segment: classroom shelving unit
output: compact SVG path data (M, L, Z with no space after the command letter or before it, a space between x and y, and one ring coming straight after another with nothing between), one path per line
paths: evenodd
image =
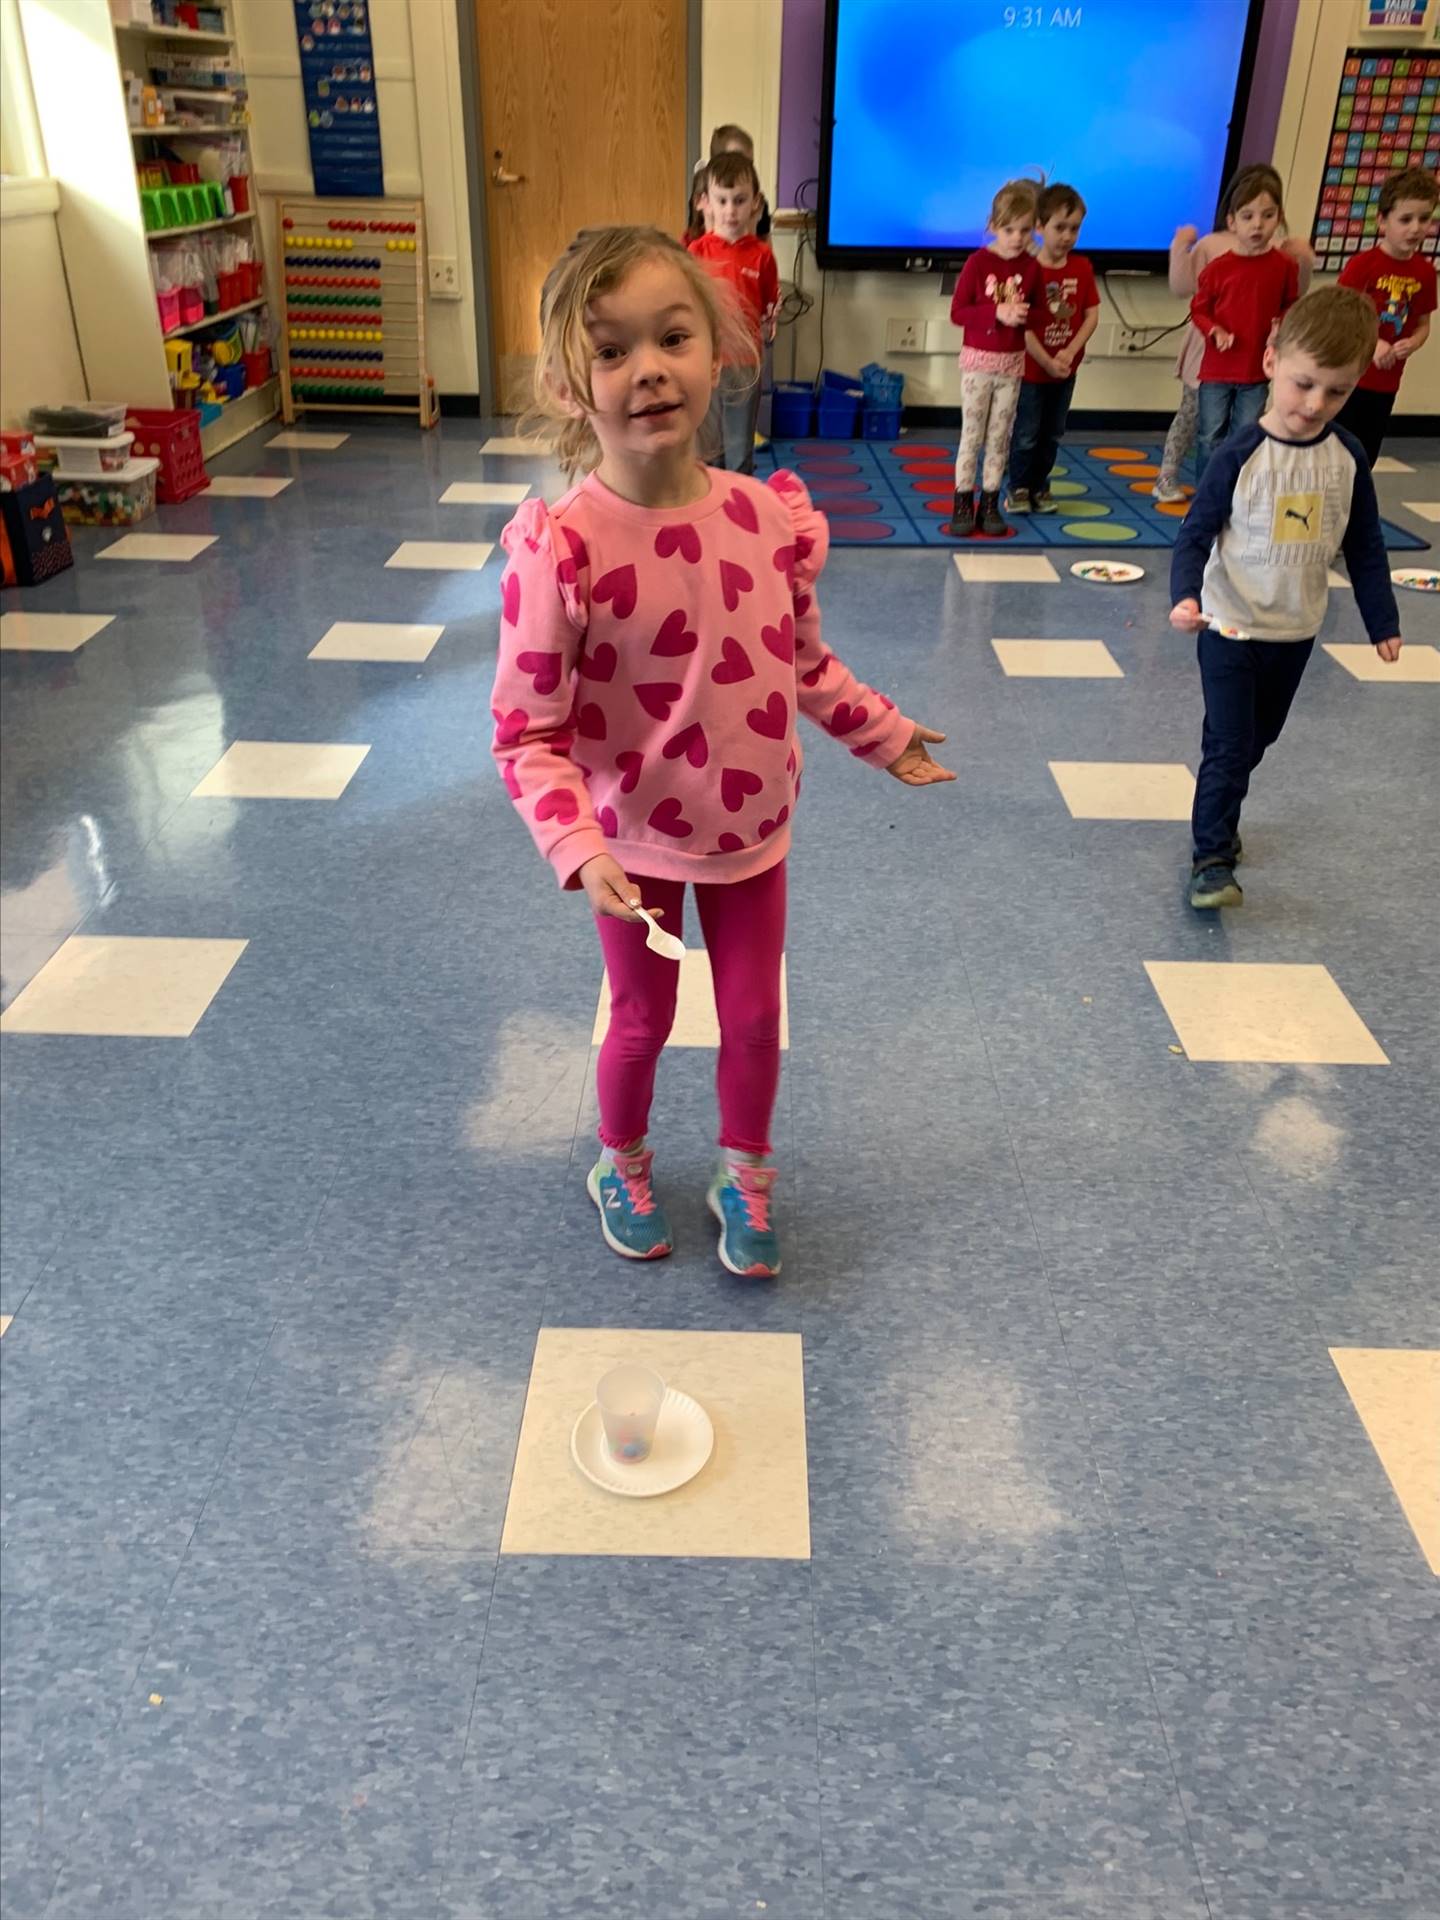
M300 414L342 411L415 415L422 427L431 427L438 413L427 363L425 322L427 275L423 202L405 199L287 198L277 201L274 258L279 261L281 410L288 425Z

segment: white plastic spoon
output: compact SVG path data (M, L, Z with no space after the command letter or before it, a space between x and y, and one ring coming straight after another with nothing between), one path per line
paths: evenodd
M634 909L648 927L646 942L647 947L664 957L676 962L682 961L686 952L684 944L679 938L662 929L647 910L638 906Z
M1253 636L1237 628L1225 626L1212 615L1201 615L1212 630L1226 638L1239 641L1251 640Z

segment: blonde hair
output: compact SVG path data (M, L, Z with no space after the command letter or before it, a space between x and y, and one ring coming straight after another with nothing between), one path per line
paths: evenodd
M1335 371L1354 368L1363 369L1373 355L1378 335L1378 315L1374 303L1356 290L1334 286L1313 290L1294 303L1285 314L1275 338L1274 351L1277 357L1288 350L1309 353L1319 368Z
M758 369L759 349L729 285L712 278L694 256L661 229L645 226L613 226L582 231L550 270L541 293L541 346L535 362L533 404L521 426L547 438L567 476L598 466L602 454L592 423L594 400L590 371L592 357L586 322L592 301L621 285L635 268L653 258L673 267L686 281L707 323L717 355L728 365ZM577 417L566 410L566 396L585 410Z
M1038 196L1045 182L1021 177L1008 182L997 192L992 203L988 225L991 232L997 232L1001 226L1008 225L1028 216L1033 226L1037 214Z

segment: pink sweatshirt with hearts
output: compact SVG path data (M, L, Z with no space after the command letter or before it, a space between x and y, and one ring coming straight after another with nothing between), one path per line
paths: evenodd
M573 888L586 861L608 852L631 874L686 882L733 883L761 873L785 858L801 782L802 753L795 722L801 712L873 766L884 769L907 748L914 728L888 699L862 684L822 645L815 587L828 547L828 526L794 473L778 472L768 483L709 468L710 494L687 508L649 509L624 501L591 475L552 506L529 500L506 528L499 657L492 702L496 723L494 751L510 795L563 886Z

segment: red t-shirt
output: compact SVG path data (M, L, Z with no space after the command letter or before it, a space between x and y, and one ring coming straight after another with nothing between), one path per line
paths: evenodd
M1024 329L1001 324L996 317L997 306L1016 300L1027 302L1033 311L1041 297L1040 269L1036 260L1028 255L1009 261L984 246L968 257L956 283L950 313L951 323L963 328L966 349L999 354L1024 353Z
M729 282L738 296L742 310L756 339L760 340L762 320L778 303L779 291L778 270L774 254L769 244L751 235L732 242L713 232L688 242L689 251L703 262L711 276Z
M1089 310L1100 303L1093 271L1088 260L1073 253L1062 267L1051 267L1037 259L1042 285L1039 306L1031 315L1027 329L1053 357L1075 337ZM1027 350L1024 377L1028 383L1053 383L1054 379ZM1074 362L1077 369L1084 357L1083 349Z
M1339 276L1339 284L1363 293L1376 307L1380 319L1380 340L1393 344L1416 333L1421 319L1437 309L1437 275L1434 263L1418 253L1407 261L1397 261L1377 246L1350 260ZM1363 390L1397 393L1406 362L1402 361L1385 370L1370 364L1358 385Z
M1201 272L1190 312L1206 343L1199 374L1200 383L1258 384L1266 379L1262 360L1274 325L1299 296L1298 269L1294 258L1275 247L1255 257L1233 251L1220 255ZM1234 336L1234 344L1223 352L1210 337L1217 326Z

